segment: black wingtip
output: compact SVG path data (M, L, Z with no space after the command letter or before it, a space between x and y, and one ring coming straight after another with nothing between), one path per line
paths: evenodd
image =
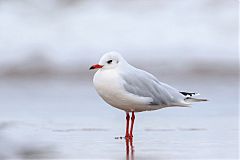
M182 95L191 97L197 95L199 95L199 93L189 92L180 92Z

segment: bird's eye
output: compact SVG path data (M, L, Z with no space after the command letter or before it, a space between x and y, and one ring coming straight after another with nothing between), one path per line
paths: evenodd
M107 63L110 64L112 63L112 60L108 60Z

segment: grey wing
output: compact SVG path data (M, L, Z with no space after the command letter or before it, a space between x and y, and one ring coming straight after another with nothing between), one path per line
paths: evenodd
M179 105L183 105L184 100L186 97L182 95L179 91L172 87L159 81L154 76L149 73L139 69L135 68L134 69L126 73L126 72L121 75L124 80L124 86L125 90L135 95L137 95L143 97L148 97L152 98L152 103L151 101L150 105L160 105L164 106Z

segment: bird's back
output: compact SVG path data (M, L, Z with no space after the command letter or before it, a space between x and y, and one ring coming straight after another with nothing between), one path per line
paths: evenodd
M133 67L127 72L121 72L121 75L125 82L124 85L125 90L135 95L143 97L148 97L152 98L152 102L148 105L157 105L161 107L178 106L185 106L187 105L184 100L186 97L183 95L176 89L166 84L161 82L155 77L151 74L145 71Z

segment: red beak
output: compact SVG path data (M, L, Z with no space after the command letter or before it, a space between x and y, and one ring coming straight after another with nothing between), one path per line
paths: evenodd
M97 64L93 65L89 68L89 70L102 68L104 66Z

